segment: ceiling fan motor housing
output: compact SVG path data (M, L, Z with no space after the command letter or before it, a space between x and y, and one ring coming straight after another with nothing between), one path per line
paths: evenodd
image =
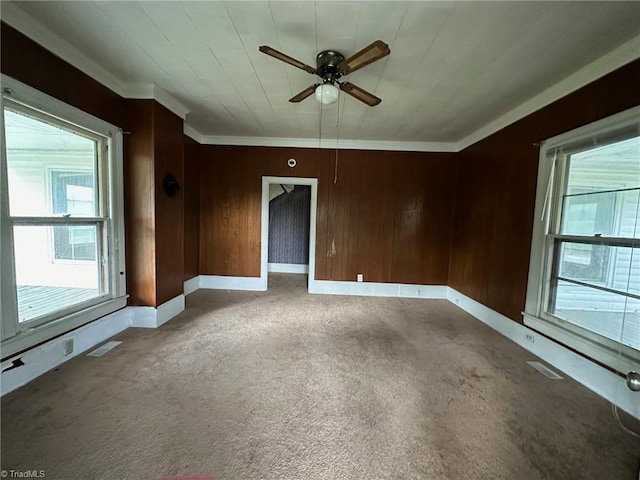
M343 75L341 73L337 66L346 59L341 53L331 50L326 50L319 53L316 58L316 73L323 79L323 83L332 83Z

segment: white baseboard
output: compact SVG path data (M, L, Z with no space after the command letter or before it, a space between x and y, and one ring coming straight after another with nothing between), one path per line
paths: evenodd
M200 278L201 277L197 276L185 281L184 284L183 291L185 296L190 295L188 294L192 293L200 288Z
M266 291L263 280L259 277L238 277L228 276L206 275L200 275L199 287L203 289L239 290L252 291Z
M337 281L313 280L310 284L308 293L321 294L346 295L371 296L416 298L435 299L446 299L448 286L438 285L425 285L361 282Z
M151 328L157 328L157 311L154 307L140 306L132 306L127 308L130 312L130 327Z
M185 296L182 294L156 307L138 307L140 306L127 307L131 310L130 327L157 328L176 316L180 313L185 310Z
M0 370L4 370L12 366L14 360L19 360L25 364L1 373L1 395L4 395L26 384L32 380L111 337L127 329L130 324L131 313L128 308L124 308L103 317L70 332L8 359L0 363ZM73 353L66 355L64 351L64 343L68 340L73 340Z
M268 272L279 273L305 274L309 273L309 264L298 264L276 263L268 263Z
M640 420L640 393L633 392L627 388L625 380L621 377L582 356L577 354L531 329L522 325L449 287L448 299L453 303L487 325L569 376L608 401L617 405L621 409ZM527 334L534 342L526 339Z
M162 304L157 307L157 325L158 327L162 325L176 316L185 310L185 296L182 294Z

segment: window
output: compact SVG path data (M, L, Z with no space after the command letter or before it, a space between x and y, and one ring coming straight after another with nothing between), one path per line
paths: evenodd
M93 174L80 171L53 171L51 183L52 189L53 214L65 215L64 214L83 216L92 215L95 209L96 197L95 179ZM55 226L54 231L54 258L59 259L92 261L96 259L96 239L91 228L83 226L75 226L63 227Z
M3 76L3 93L2 205L2 241L10 247L3 251L2 278L2 353L4 357L93 320L125 306L121 134L117 128L15 81Z
M623 373L634 369L640 357L640 110L637 108L544 142L541 152L538 182L538 193L525 317L526 324Z

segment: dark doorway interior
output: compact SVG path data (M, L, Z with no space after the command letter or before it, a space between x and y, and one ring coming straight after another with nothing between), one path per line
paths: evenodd
M311 196L311 186L297 185L292 189L286 186L281 187L282 193L269 201L269 228L268 251L268 263L273 264L308 265L309 261L310 208Z

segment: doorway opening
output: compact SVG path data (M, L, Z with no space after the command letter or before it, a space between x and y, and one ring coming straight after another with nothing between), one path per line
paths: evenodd
M279 177L263 177L262 186L261 258L261 277L262 288L268 289L268 272L308 274L308 288L315 278L315 248L317 197L317 178Z

